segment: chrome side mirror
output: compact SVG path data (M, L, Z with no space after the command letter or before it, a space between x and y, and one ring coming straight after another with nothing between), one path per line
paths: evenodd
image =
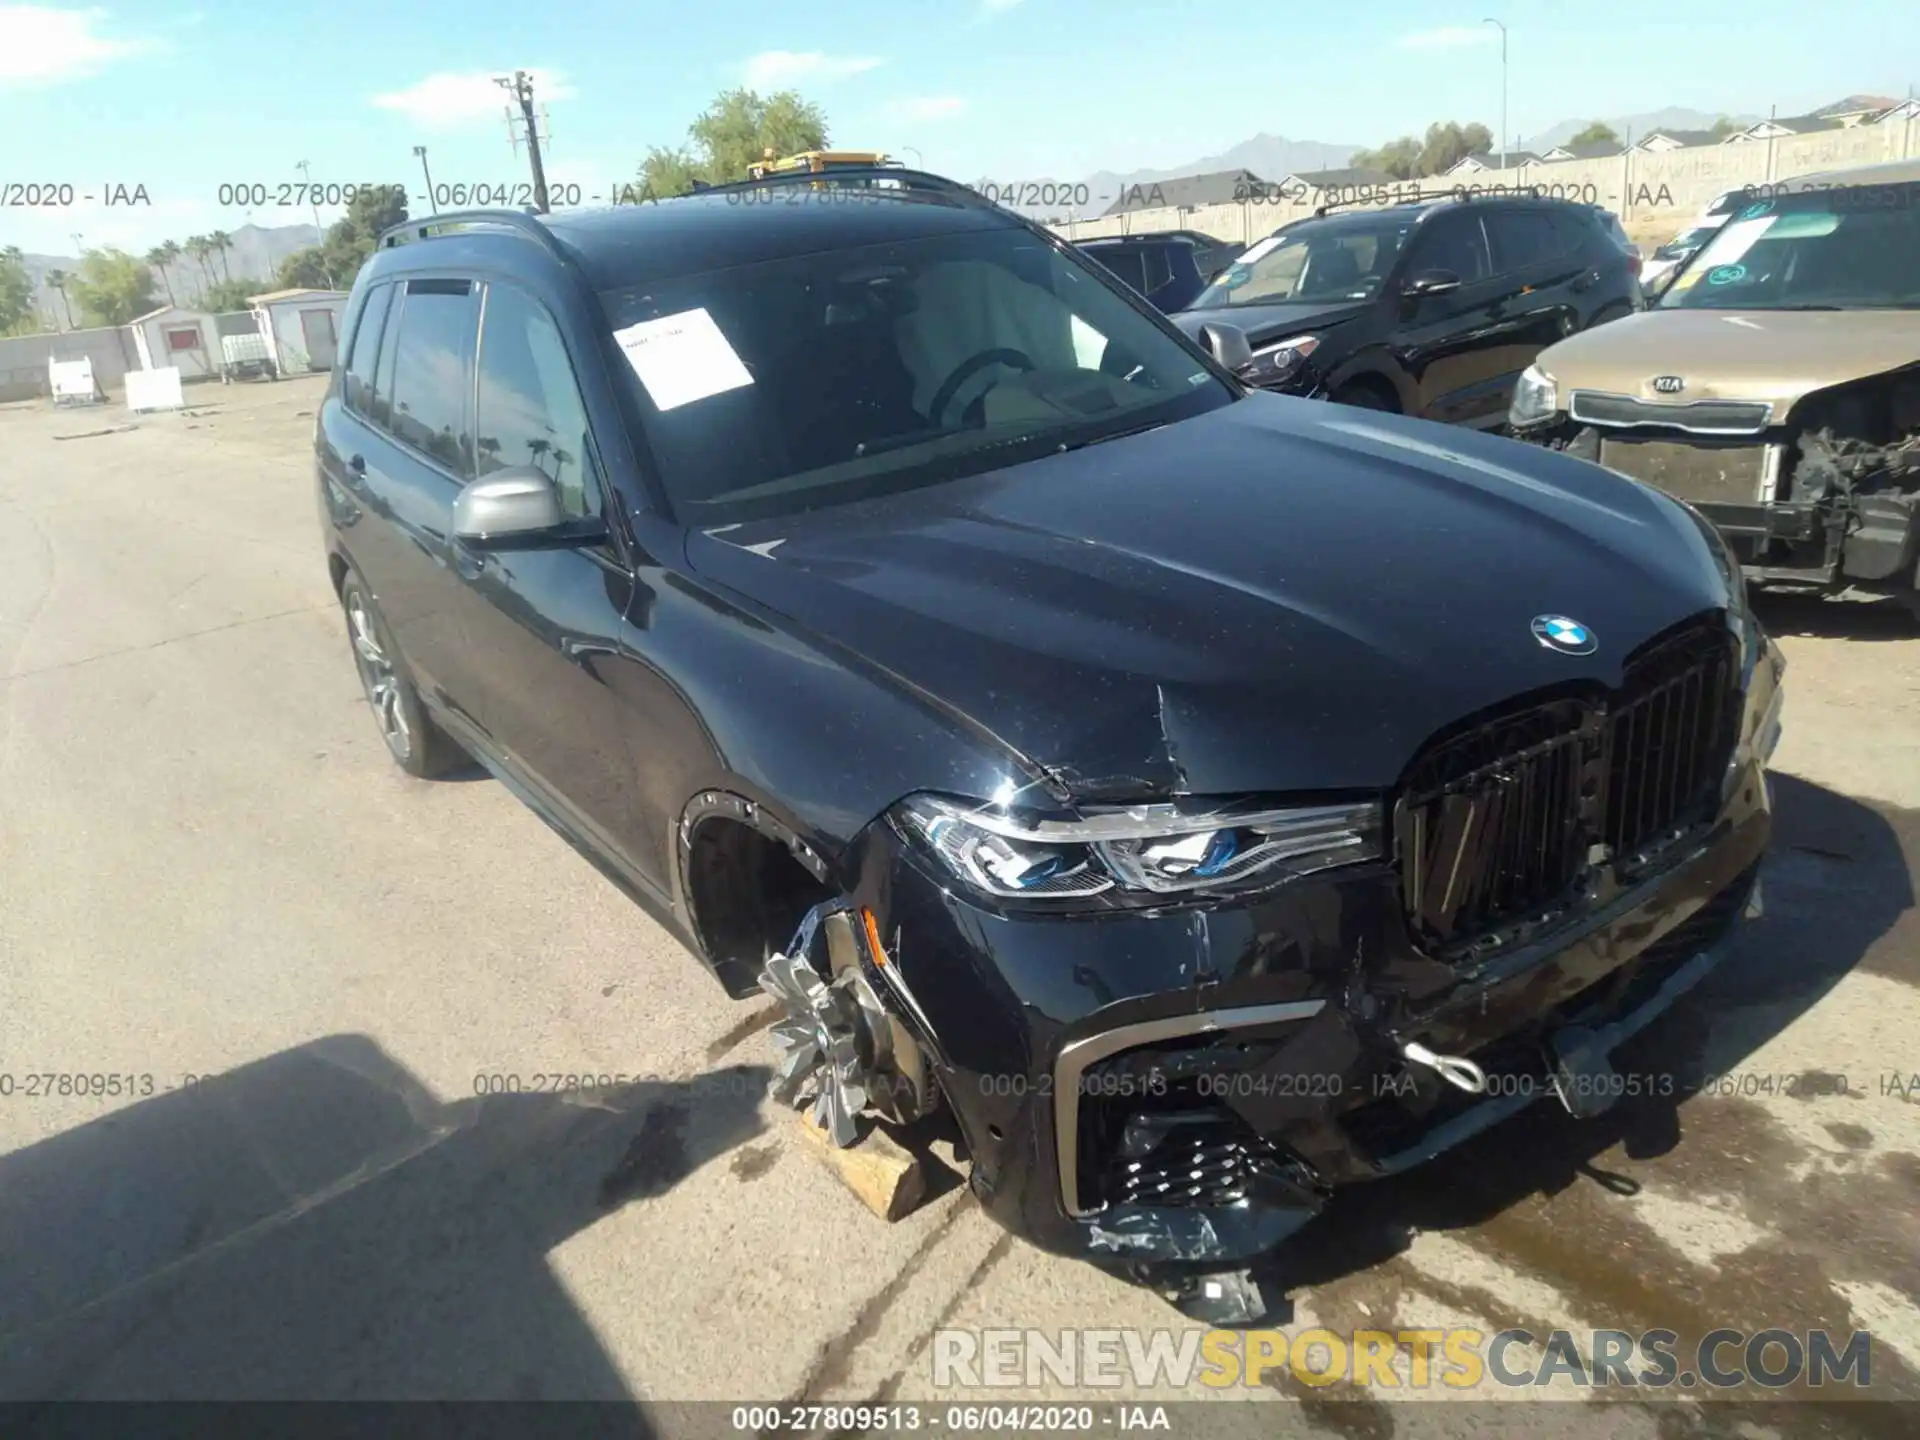
M1200 326L1200 340L1211 355L1223 368L1237 373L1252 362L1252 350L1245 332L1238 326L1222 322L1208 322Z
M545 538L566 524L557 488L551 478L534 467L512 467L469 483L459 492L453 507L452 531L454 538L474 549L505 548Z

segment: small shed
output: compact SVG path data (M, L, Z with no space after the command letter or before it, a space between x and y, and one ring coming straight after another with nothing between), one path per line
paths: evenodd
M347 292L318 289L287 289L249 297L257 329L264 338L280 375L330 370L335 366Z
M169 304L129 321L126 329L131 333L140 369L178 368L182 381L213 377L219 373L220 357L215 319L210 312Z

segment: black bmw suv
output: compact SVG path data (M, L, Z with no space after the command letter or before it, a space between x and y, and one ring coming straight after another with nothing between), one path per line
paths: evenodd
M1290 224L1250 246L1176 318L1196 338L1209 326L1228 325L1244 333L1251 352L1239 368L1243 380L1262 388L1490 430L1503 424L1517 379L1541 350L1571 334L1645 308L1637 277L1639 260L1613 235L1606 212L1573 201L1524 196L1435 198L1382 208L1326 213Z
M874 1122L952 1110L984 1205L1019 1234L1139 1277L1212 1271L1202 1295L1238 1295L1247 1261L1310 1220L1335 1187L1404 1169L1548 1093L1583 1115L1621 1094L1607 1054L1714 963L1749 898L1771 823L1764 769L1778 726L1780 657L1748 613L1739 566L1687 506L1588 463L1504 440L1249 390L1136 296L1041 229L948 181L893 169L882 180L770 181L601 213L448 215L391 233L354 283L342 366L315 422L324 549L366 695L394 760L417 777L478 759L677 936L735 995L778 995L779 1094L804 1101L843 1144Z

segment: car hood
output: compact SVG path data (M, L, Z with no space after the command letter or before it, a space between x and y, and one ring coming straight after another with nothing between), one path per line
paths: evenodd
M1339 301L1320 303L1296 303L1230 306L1184 310L1170 317L1188 336L1198 339L1201 325L1225 322L1244 330L1254 347L1295 333L1336 324L1355 318L1366 310L1367 302Z
M1718 399L1771 403L1780 417L1808 393L1920 362L1920 311L1856 310L1843 312L1655 309L1574 335L1542 351L1537 363L1558 383L1562 407L1574 388L1624 395L1659 404ZM1686 388L1675 396L1662 396L1651 389L1654 376L1679 375Z
M1617 685L1628 652L1678 620L1724 604L1724 588L1696 524L1678 507L1644 486L1551 451L1396 417L1259 393L1193 419L980 476L866 501L688 535L688 560L696 574L782 618L824 659L865 669L915 694L932 711L994 737L1058 790L1082 799L1387 787L1421 743L1446 724L1530 690L1584 680ZM1584 658L1544 649L1529 627L1540 614L1568 614L1595 630L1600 647ZM783 691L768 677L769 704Z

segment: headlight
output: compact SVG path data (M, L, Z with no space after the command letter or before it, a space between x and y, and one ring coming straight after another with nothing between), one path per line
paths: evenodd
M1556 381L1536 364L1528 367L1518 380L1510 406L1509 423L1516 426L1537 423L1553 416L1558 410Z
M1290 378L1321 343L1317 335L1292 336L1281 342L1254 351L1251 362L1238 371L1242 379L1255 386L1275 384Z
M897 812L909 832L920 837L951 872L987 894L1010 898L1079 899L1115 890L1136 895L1175 894L1222 888L1251 888L1334 866L1378 858L1381 853L1382 808L1379 802L1276 808L1223 804L1157 804L1088 813L1075 819L1054 819L920 794L902 802Z

